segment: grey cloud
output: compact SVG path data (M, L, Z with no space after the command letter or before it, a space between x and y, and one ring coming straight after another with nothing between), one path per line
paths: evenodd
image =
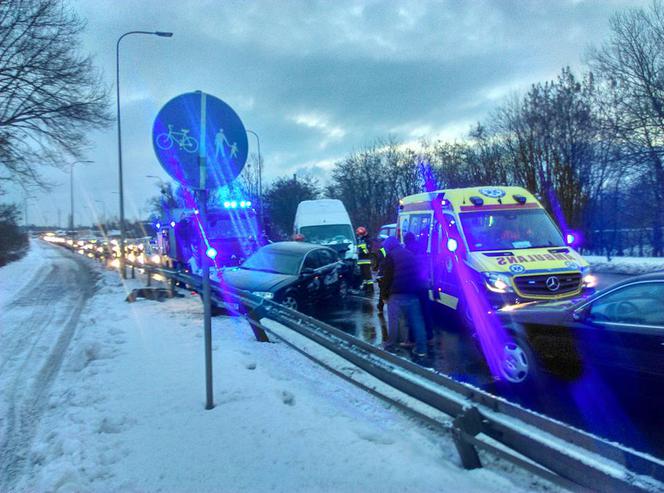
M83 47L94 55L111 88L115 79L115 42L119 33L135 29L174 31L174 38L128 37L122 43L121 78L125 167L128 202L142 208L148 196L156 194L155 180L144 175L165 176L153 155L149 134L157 111L168 99L180 93L200 89L224 99L237 110L246 125L260 135L267 179L308 169L323 179L331 163L374 139L391 134L406 141L429 131L460 136L467 130L467 123L485 118L505 94L556 74L564 64L578 68L587 45L600 42L608 31L608 17L618 9L646 3L629 1L459 0L437 1L277 1L75 0L71 4L89 21ZM117 153L114 128L90 136L95 143L88 156L97 162L78 174L82 190L106 204L108 213L117 210ZM52 203L67 204L68 190L64 185L56 188L50 198L39 199L40 207L55 220ZM64 173L53 171L46 174L62 184L67 183Z

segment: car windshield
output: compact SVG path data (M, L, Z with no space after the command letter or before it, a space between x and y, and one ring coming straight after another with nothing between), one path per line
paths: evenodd
M280 274L293 275L298 275L303 256L298 253L285 252L268 249L261 249L248 258L241 266L242 269L253 270Z
M352 228L349 224L340 224L336 225L321 225L300 227L300 232L304 237L307 242L324 245L341 244L343 243L348 244L353 243L354 239Z
M535 210L526 210L480 211L459 214L470 251L480 251L564 246L564 241L560 232L546 212L540 208Z

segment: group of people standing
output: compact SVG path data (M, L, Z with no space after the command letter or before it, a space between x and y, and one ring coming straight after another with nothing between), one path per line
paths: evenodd
M383 344L383 349L394 353L399 346L408 347L414 342L412 353L414 361L427 359L427 330L422 306L423 294L426 290L423 269L416 253L415 243L416 239L412 233L406 233L403 246L397 238L391 236L383 240L382 246L374 252L371 247L365 227L359 227L356 231L358 238L358 263L362 275L364 289L369 293L373 293L374 285L372 270L376 275L379 291L378 309L382 311L385 304L387 308L388 337ZM408 324L408 329L400 330L400 321L403 315Z

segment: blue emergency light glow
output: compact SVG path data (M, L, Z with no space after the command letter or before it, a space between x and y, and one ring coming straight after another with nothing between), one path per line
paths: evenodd
M174 228L176 224L175 221L171 221L170 224L170 226Z
M155 226L157 228L155 229L160 229L161 227L161 225L158 221Z
M566 236L566 242L568 245L572 245L574 244L576 239L574 234L570 233L567 233Z
M453 238L449 238L447 241L447 247L450 252L455 252L458 248L458 242L457 240Z
M214 260L217 255L218 252L217 251L215 248L210 246L206 251L206 254L209 258Z
M252 203L251 201L247 201L243 200L239 201L239 202L235 200L231 201L224 201L223 206L227 209L235 209L239 207L240 208L247 208L251 207Z

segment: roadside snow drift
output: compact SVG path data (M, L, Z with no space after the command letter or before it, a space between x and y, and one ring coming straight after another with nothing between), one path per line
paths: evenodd
M50 394L42 396L47 405L34 436L23 473L13 489L32 491L395 491L510 491L530 491L543 488L525 474L461 469L451 440L432 435L378 399L324 370L282 343L258 343L244 320L218 316L213 322L215 409L204 411L204 360L202 330L202 310L198 298L189 295L162 303L143 300L130 304L124 302L127 286L123 286L115 273L103 273L94 296L88 302ZM27 269L35 261L29 256L24 260Z

